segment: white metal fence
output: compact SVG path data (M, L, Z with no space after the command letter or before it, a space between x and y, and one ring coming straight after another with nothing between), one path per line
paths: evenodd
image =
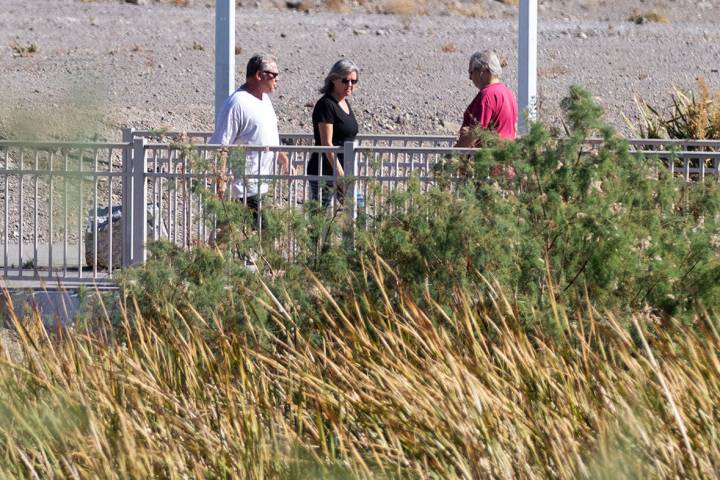
M178 134L125 130L122 143L66 143L0 142L0 192L2 256L3 260L2 277L7 285L30 280L61 281L66 284L110 282L115 268L145 261L145 245L150 240L164 238L183 248L211 241L216 230L214 220L206 211L198 190L217 192L218 180L265 183L269 186L263 202L278 208L300 208L312 195L311 182L330 184L339 182L332 172L308 173L308 163L313 153L331 152L344 155L347 180L344 187L345 205L356 216L359 203L368 218L375 217L389 193L406 188L409 178L417 178L425 190L433 184L435 163L449 155L468 154L476 150L451 148L455 138L444 136L367 135L341 147L312 147L312 136L304 134L282 135L282 147L243 147L244 152L285 151L290 157L290 171L281 171L276 162L269 173L235 171L236 176L225 178L218 153L222 148L231 157L238 147L226 148L203 144L210 135L206 132L190 132L182 137L183 142L172 141ZM648 157L662 158L672 172L687 180L701 179L709 175L720 177L720 141L629 140L633 148ZM318 188L319 201L333 191ZM600 140L589 140L588 148L599 146Z

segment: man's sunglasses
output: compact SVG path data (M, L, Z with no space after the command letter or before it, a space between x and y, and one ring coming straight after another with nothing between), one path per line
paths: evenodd
M263 70L262 72L270 77L270 79L274 79L278 77L279 73L280 72L275 72Z
M346 85L354 85L358 83L358 79L341 79L341 82Z

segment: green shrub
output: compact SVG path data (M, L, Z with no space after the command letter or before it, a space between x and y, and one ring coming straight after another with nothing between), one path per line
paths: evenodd
M478 274L495 279L515 293L521 302L532 308L543 308L553 301L572 307L583 304L588 297L598 308L638 310L648 306L671 316L692 309L697 302L718 307L717 282L720 278L718 256L720 191L716 182L688 184L671 177L663 167L629 151L627 143L600 121L601 109L594 104L589 93L575 86L565 104L570 127L569 137L561 142L550 138L544 126L536 123L527 137L512 143L496 142L472 159L455 159L444 166L446 173L463 172L464 184L455 192L437 189L424 196L416 187L390 201L410 206L378 221L377 237L368 242L402 275L404 281L414 286L427 285L440 297L450 295L449 286L464 278ZM490 177L491 170L498 163L514 166L517 178ZM584 140L599 128L605 142L596 150L589 149Z
M720 191L716 182L687 184L672 177L664 167L629 151L627 143L601 121L602 110L585 90L574 86L565 102L569 136L561 141L550 136L544 125L534 124L529 134L516 142L504 142L489 137L484 139L485 148L474 157L448 159L437 168L438 186L422 193L418 181L411 181L407 190L391 194L368 230L355 232L355 249L349 248L345 214L331 214L312 202L302 212L267 208L262 243L251 233L249 213L239 204L207 198L208 210L231 227L226 242L215 249L202 248L186 253L161 245L152 249L153 258L145 268L132 273L140 278L132 292L147 306L188 304L206 314L238 316L233 306L241 300L236 296L265 290L259 283L263 278L271 295L291 295L303 309L308 319L317 318L317 290L306 287L315 276L336 299L358 289L368 294L378 291L365 280L363 262L375 263L379 257L389 268L387 282L401 285L417 298L442 302L455 301L455 290L469 283L489 285L479 279L491 279L510 291L527 321L533 323L537 313L557 304L570 311L591 302L598 309L630 311L650 310L670 316L693 312L698 303L710 308L720 307L718 248L720 244ZM244 252L258 251L260 276L250 274L239 262ZM497 164L514 166L515 178L490 176ZM589 148L585 139L599 132L605 141L597 148Z

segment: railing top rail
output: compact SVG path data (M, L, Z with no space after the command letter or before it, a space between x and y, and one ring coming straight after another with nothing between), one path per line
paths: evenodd
M647 157L654 157L683 158L688 158L695 159L693 158L712 159L720 159L720 152L689 151L680 151L658 150L649 150L647 151L643 151L633 152L636 154L643 155Z
M0 140L0 147L21 147L42 149L71 148L104 149L118 149L127 147L131 145L130 143L115 143L93 142L82 142L60 141L55 142L41 141L6 140L5 140Z
M391 140L414 141L450 141L458 138L454 135L444 135L440 134L422 135L398 134L382 134L367 133L356 136L360 140ZM193 137L203 136L210 137L213 133L209 131L159 131L148 129L135 129L131 132L137 136L151 136L155 135L162 136L177 136L183 134ZM287 132L279 134L281 138L304 139L312 139L314 134L306 132Z
M41 149L81 148L93 150L102 149L119 149L129 147L132 143L112 142L33 141L15 140L0 140L0 148L7 147L15 147ZM631 146L661 146L670 147L677 146L682 148L693 147L699 147L720 148L720 140L672 139L626 139ZM284 145L273 147L244 145L240 146L215 145L207 144L194 144L194 148L212 150L222 147L233 148L237 147L252 151L307 151L311 149L318 152L335 151L343 147L328 147L309 145L304 146ZM360 143L356 149L364 151L368 150L394 152L400 151L415 152L430 152L439 153L435 150L447 150L457 153L466 153L462 150L473 151L478 149L460 149L452 147L381 146L369 145ZM392 141L437 141L448 140L453 137L433 136L386 135L381 136L361 135L358 139L372 139ZM147 148L181 148L181 146L164 143L146 143ZM591 145L600 145L604 140L600 138L590 138L585 141ZM290 134L297 138L313 137L311 134ZM701 152L687 151L687 153L697 154Z
M422 147L400 146L384 146L360 145L354 149L356 151L368 153L407 153L411 154L415 153L438 154L453 154L464 155L477 153L483 149L479 148L467 148L445 147Z
M458 137L455 135L440 134L418 135L404 134L362 133L357 136L357 140L383 140L406 141L452 141ZM627 138L626 140L632 145L677 145L700 146L720 146L720 140L690 139L657 139ZM147 129L134 129L133 133L138 136L143 136L155 134L166 136L176 136L182 134L186 134L189 136L211 136L213 132L207 131L158 131ZM308 139L313 138L313 134L306 132L288 132L280 134L281 138ZM604 141L602 138L588 138L586 142L592 144L598 144Z
M385 140L418 141L449 141L457 139L457 136L439 135L417 135L395 134L360 134L356 137L362 140L370 140L374 139Z
M343 147L318 146L300 145L261 146L257 145L233 145L211 144L195 144L191 147L198 151L215 151L223 149L232 150L241 150L255 152L303 152L334 153L343 153ZM144 145L148 149L155 149L182 150L183 145L171 145L163 143L150 143Z
M231 145L194 144L193 148L199 151L216 151L222 149L261 152L324 152L343 153L343 147L313 146L283 146ZM434 147L388 146L359 145L353 149L357 152L372 153L407 153L411 154L415 153L436 154L457 154L462 155L475 153L482 149L474 148ZM154 143L144 145L149 149L174 149L179 150L183 147L179 145L170 145L162 143Z
M701 147L705 146L712 147L720 147L720 140L683 139L650 139L632 138L630 139L626 139L629 144L633 146L637 146L641 145L648 146L670 146L674 145L683 146ZM601 138L588 138L585 143L595 145L602 144L605 140Z

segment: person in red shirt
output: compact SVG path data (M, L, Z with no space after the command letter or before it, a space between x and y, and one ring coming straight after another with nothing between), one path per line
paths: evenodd
M479 90L479 92L467 108L463 117L463 121L456 147L480 147L478 136L472 131L479 127L496 132L501 139L512 140L516 138L517 113L518 109L516 99L512 91L504 84L500 80L502 68L496 54L492 51L475 52L470 58L468 71L470 79Z

